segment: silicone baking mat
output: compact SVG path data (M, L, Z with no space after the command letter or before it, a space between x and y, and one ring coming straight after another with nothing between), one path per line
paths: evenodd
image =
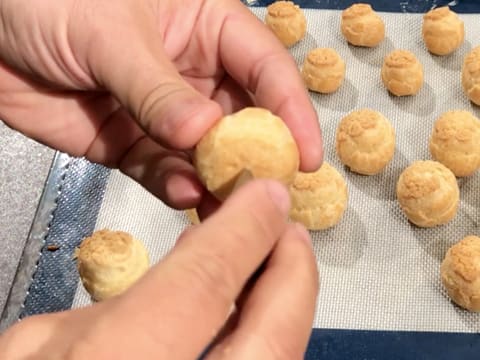
M450 302L439 280L439 266L448 247L468 234L480 234L480 174L460 181L461 203L457 217L447 225L432 229L420 229L409 224L401 212L395 199L394 187L400 173L411 161L429 158L428 140L434 121L442 112L453 109L466 109L480 116L480 111L466 99L461 89L460 70L464 55L474 46L479 45L480 15L462 14L467 33L465 43L455 54L445 57L435 57L426 52L421 39L421 14L380 13L386 24L386 40L376 49L361 49L348 46L339 32L340 11L305 9L309 31L305 39L290 50L300 67L308 51L316 47L334 47L347 64L346 79L339 92L329 95L310 94L318 112L325 139L325 158L345 176L349 189L349 206L341 223L333 229L312 233L321 280L321 285L313 331L306 357L310 359L324 358L329 359L478 359L480 351L480 315L466 312ZM81 239L95 229L108 228L128 231L145 242L154 262L160 260L169 250L180 233L189 224L183 213L169 209L128 178L82 160L59 157L57 171L64 174L56 208L44 238L46 243L62 245L58 252L42 252L21 316L87 305L91 302L78 280L71 254ZM334 150L334 135L339 120L350 111L365 107L381 111L392 123L397 133L397 145L394 160L382 174L371 177L355 175L340 165ZM415 53L425 68L425 84L420 93L414 97L396 98L389 95L381 84L380 69L384 55L398 47ZM23 277L28 277L31 261L26 256ZM264 17L265 7L251 9L260 18ZM4 320L16 315L13 304L4 316ZM14 295L23 289L19 280ZM44 200L45 209L51 209L53 205ZM10 304L15 303L15 296L11 296Z

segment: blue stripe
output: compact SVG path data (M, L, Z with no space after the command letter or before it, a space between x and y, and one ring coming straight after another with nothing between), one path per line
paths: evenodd
M454 2L450 0L405 0L401 1L389 0L362 1L348 0L294 0L294 2L303 8L324 9L331 9L342 10L351 5L358 2L370 3L376 11L393 12L423 13L428 11L434 6L438 7L447 5ZM461 13L475 13L480 12L480 1L476 0L457 0L455 5L450 7L456 12ZM252 6L266 6L275 1L272 0L258 0Z
M415 360L419 359L452 360L480 360L480 334L473 333L469 334L461 333L419 332L381 331L314 329L309 344L305 359L310 360L324 359L333 360L377 360L381 359L396 360Z
M101 166L92 164L83 159L74 159L70 165L63 181L57 207L47 237L45 241L46 245L56 245L60 248L56 251L49 251L44 247L38 263L38 266L29 289L20 318L36 314L66 310L71 308L78 282L78 275L75 262L72 257L74 250L85 236L89 235L94 229L108 177L109 171Z

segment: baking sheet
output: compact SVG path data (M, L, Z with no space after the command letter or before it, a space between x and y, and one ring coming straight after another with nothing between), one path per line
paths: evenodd
M449 301L439 279L439 265L448 247L465 236L471 234L479 234L480 206L480 174L459 181L461 192L461 203L457 217L447 225L431 229L420 229L409 224L397 205L394 190L396 181L401 171L413 161L430 158L428 151L428 140L434 121L442 112L457 108L471 111L479 117L480 111L467 100L462 91L460 80L460 71L464 55L474 46L478 45L480 26L477 15L462 15L466 29L466 40L463 46L451 56L437 57L431 55L425 50L421 37L421 15L381 13L386 25L386 39L376 50L348 46L340 34L340 11L305 10L308 24L308 34L302 42L290 50L300 67L308 51L316 47L334 47L346 62L347 68L345 82L337 93L329 95L310 94L318 112L325 139L325 158L345 176L349 189L349 206L341 223L331 230L312 233L315 252L321 276L321 284L314 327L337 329L389 330L475 333L480 330L480 315L472 314L458 308ZM174 244L175 240L188 223L184 213L169 209L135 183L117 172L111 172L95 228L121 229L129 232L145 242L154 262L160 260ZM397 146L393 161L382 174L366 177L351 173L340 164L334 150L335 130L340 119L349 112L364 107L380 110L392 123L397 133ZM380 69L384 55L396 48L406 49L415 53L425 68L425 84L419 94L413 97L397 98L388 94L380 81ZM91 301L80 284L73 300L73 307L87 306ZM265 12L265 8L253 8L253 12L262 19Z

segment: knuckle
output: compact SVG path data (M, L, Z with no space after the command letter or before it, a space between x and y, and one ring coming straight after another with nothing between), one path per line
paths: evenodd
M239 283L238 279L228 260L225 256L214 251L207 253L201 252L197 253L192 261L184 266L190 280L189 284L200 293L205 298L219 299L222 303L229 304L233 301L238 291Z
M258 213L253 212L251 215L250 225L252 229L253 234L256 234L270 249L273 245L277 239L277 232L269 221L269 217L264 215L263 213ZM245 239L245 234L236 232L231 235L240 239L239 240Z
M247 86L252 92L256 93L259 86L259 82L262 74L267 72L268 68L275 63L283 63L289 59L289 54L282 48L278 47L278 48L270 52L263 57L257 61L251 69L248 75Z
M147 132L154 133L153 128L158 126L157 121L161 121L168 116L168 104L171 97L184 91L184 87L177 82L173 81L165 81L158 84L149 91L143 96L137 111L135 115ZM170 131L174 133L176 129L171 129L167 128L164 130Z

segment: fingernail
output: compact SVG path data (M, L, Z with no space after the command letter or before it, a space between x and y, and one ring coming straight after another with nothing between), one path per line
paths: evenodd
M266 187L267 185L267 190L271 198L276 205L281 211L283 214L287 215L290 209L290 196L285 186L275 181L268 181Z
M312 247L313 246L311 237L309 232L308 231L302 224L298 223L294 223L295 228L297 232L301 239L307 243L308 243L308 245Z
M301 170L308 173L317 171L321 166L323 162L323 148L321 147L310 147L309 150L308 157L308 161L304 161L306 156L303 157L301 165Z

